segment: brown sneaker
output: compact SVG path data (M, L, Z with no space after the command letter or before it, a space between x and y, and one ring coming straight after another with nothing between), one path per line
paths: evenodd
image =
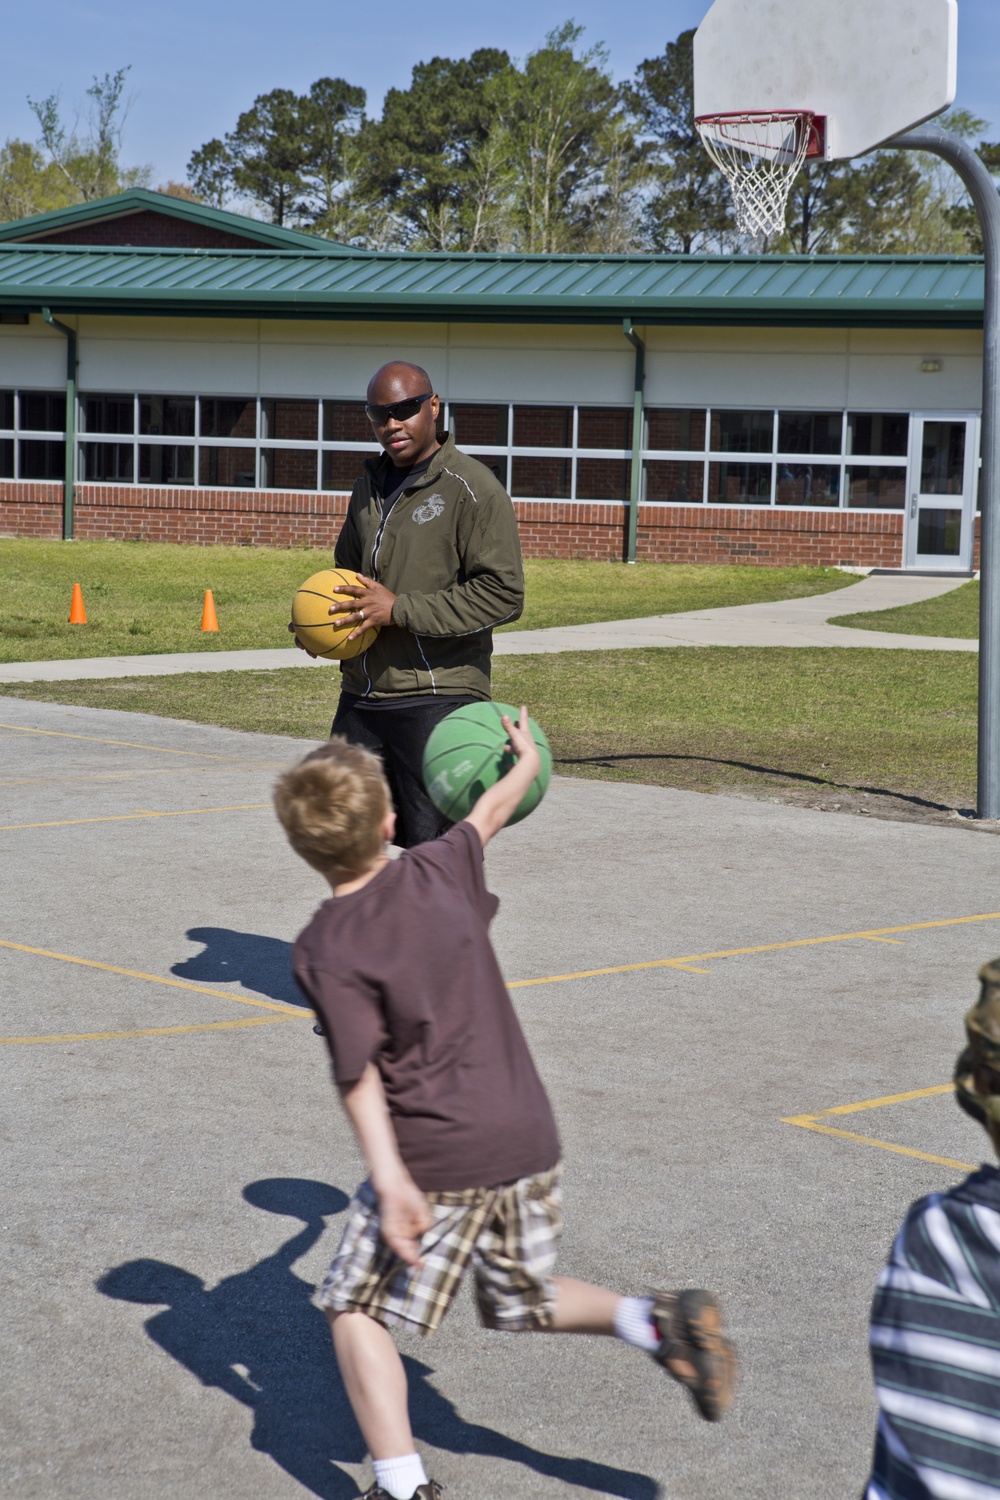
M426 1484L419 1486L409 1500L442 1500L444 1490L435 1480L428 1480ZM387 1491L376 1482L361 1498L361 1500L392 1500Z
M719 1421L732 1405L739 1370L734 1346L722 1333L721 1311L714 1295L701 1288L681 1291L654 1291L652 1315L662 1340L661 1348L653 1357L672 1377L688 1389L701 1416L708 1421ZM682 1374L671 1366L677 1362L682 1362L691 1367L693 1374Z

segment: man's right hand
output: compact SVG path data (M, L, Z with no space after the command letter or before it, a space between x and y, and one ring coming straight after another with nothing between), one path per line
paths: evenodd
M287 627L289 632L293 634L295 645L298 649L305 651L307 655L314 659L318 659L318 654L310 651L304 646L295 633L295 628L294 624L290 622Z

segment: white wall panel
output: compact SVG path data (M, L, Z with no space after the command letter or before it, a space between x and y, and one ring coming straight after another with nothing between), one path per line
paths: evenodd
M910 357L867 355L855 356L850 360L847 405L864 409L888 406L908 410L977 411L982 403L982 360L966 355L931 355L925 356L941 358L942 370L935 374L921 373L918 359Z
M629 354L630 346L621 331L621 325L565 325L523 324L509 322L491 324L455 323L449 326L449 346L454 350L462 348L476 350L484 348L496 349L563 350L585 353L591 351Z
M451 348L447 384L447 395L454 400L507 400L531 402L632 404L634 359L624 339L621 354L599 351L578 352L558 350L497 348L486 345L476 350Z
M949 353L982 356L982 330L962 329L938 329L931 331L919 329L888 330L873 328L854 328L849 331L849 346L852 353L870 353L909 355L917 359L935 354Z
M627 404L632 400L633 354L618 328L352 322L87 317L80 320L80 378L83 389L320 396L361 400L368 379L378 365L395 356L425 364L440 394L449 399ZM649 404L973 410L980 402L981 336L977 331L655 327L643 330L648 347L646 397ZM0 384L57 388L65 381L65 342L34 318L29 326L0 327ZM936 376L920 373L922 359L939 358L943 369Z
M406 357L406 347L411 345L429 349L443 349L449 341L449 327L445 324L413 321L313 319L261 319L258 326L261 343L358 347L363 349L374 344L380 344L401 352L400 357Z
M385 340L381 330L375 327L371 343L362 345L272 344L263 342L260 348L260 394L315 396L324 396L349 400L363 400L369 379L379 367L393 359L402 358L424 366L440 391L446 363L445 351L415 340Z
M81 339L112 340L141 343L184 342L199 344L234 343L258 343L260 323L255 319L176 317L141 317L85 315L76 320L80 333Z
M256 342L176 342L166 339L154 341L93 339L83 336L80 340L79 382L82 390L137 391L160 391L165 393L254 394L258 387L258 347Z
M684 353L668 356L653 354L647 360L646 400L649 405L715 405L741 407L766 407L782 405L800 408L839 408L845 404L847 389L847 361L844 355L818 355L759 353Z
M677 325L673 326L653 326L640 330L650 352L676 353L691 352L731 354L792 353L816 355L843 354L851 347L851 331L843 328L807 328L696 326Z
M14 326L0 328L0 385L7 387L22 385L26 387L54 388L65 385L67 369L66 339L61 335Z
M684 329L649 330L646 393L648 404L708 404L734 406L780 406L796 409L836 407L966 410L979 408L981 376L981 335L972 331L792 329ZM932 376L920 373L921 360L933 357L941 359L942 373Z

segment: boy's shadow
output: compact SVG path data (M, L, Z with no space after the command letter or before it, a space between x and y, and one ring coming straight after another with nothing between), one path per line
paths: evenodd
M363 1462L366 1451L338 1375L325 1317L311 1302L313 1287L293 1273L292 1265L314 1245L324 1229L324 1217L342 1212L349 1200L340 1190L315 1181L278 1178L249 1183L242 1196L256 1208L301 1219L305 1226L272 1255L210 1288L193 1272L157 1260L140 1258L109 1270L96 1284L104 1296L147 1305L164 1305L144 1324L150 1338L207 1386L222 1390L254 1413L251 1446L269 1456L319 1500L344 1500L357 1495L356 1485L336 1465ZM652 1500L658 1489L648 1476L584 1460L549 1455L484 1426L466 1422L429 1381L433 1369L406 1356L411 1409L416 1436L448 1452L492 1455L570 1484L627 1500Z
M255 992L283 1002L309 1008L293 978L291 958L292 944L275 938L218 927L197 927L187 930L186 937L204 945L204 951L171 966L170 972L177 977L196 983L238 983Z

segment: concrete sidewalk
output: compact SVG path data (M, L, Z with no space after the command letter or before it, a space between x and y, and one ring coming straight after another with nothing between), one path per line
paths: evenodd
M845 647L938 650L978 650L978 641L869 631L831 625L826 622L834 616L893 608L934 598L956 588L967 579L875 575L845 590L803 598L533 631L502 633L495 638L494 654L528 654L573 650L684 646Z
M930 599L959 587L967 579L917 577L903 574L872 576L845 590L798 599L537 630L500 632L494 638L494 655L543 654L566 651L688 646L847 647L962 651L977 651L979 641L850 629L826 624L831 616L891 608ZM293 667L329 667L329 663L312 659L293 648L158 654L0 664L0 683L76 680Z

